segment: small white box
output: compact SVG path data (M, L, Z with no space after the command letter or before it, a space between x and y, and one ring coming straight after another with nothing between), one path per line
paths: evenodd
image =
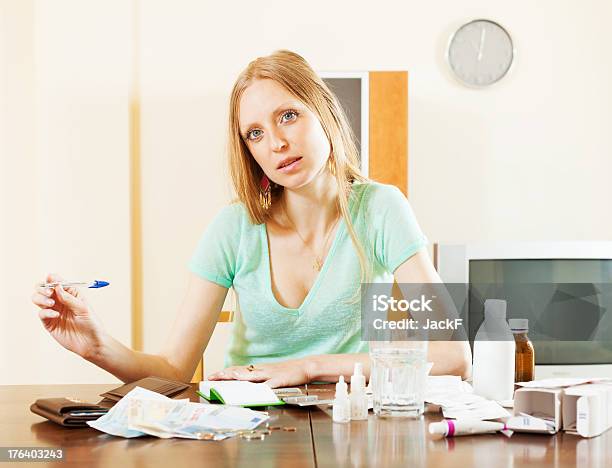
M516 427L515 430L522 432L554 433L562 429L562 413L561 409L563 389L559 388L537 388L523 387L516 390L514 396L514 415L519 416L522 414L527 414L536 418L553 421L554 426L551 431L547 430L544 426L531 429L527 427Z
M569 433L575 434L585 437L593 437L599 435L612 427L612 385L606 384L586 384L567 388L564 390L562 415L563 419L563 429Z

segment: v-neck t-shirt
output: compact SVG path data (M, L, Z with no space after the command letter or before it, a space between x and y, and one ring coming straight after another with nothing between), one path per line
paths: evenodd
M368 343L361 340L361 311L359 297L361 274L359 259L343 218L339 222L333 241L316 280L299 308L295 309L285 307L278 302L272 292L267 232L265 224L252 224L243 203L237 202L223 208L206 228L188 265L189 269L198 276L226 288L233 287L237 297L237 305L230 342L225 358L225 366L254 364L300 358L311 355L368 352ZM354 229L369 259L371 271L369 283L392 283L395 269L428 243L420 228L406 197L394 186L373 182L353 183L349 198L349 209Z

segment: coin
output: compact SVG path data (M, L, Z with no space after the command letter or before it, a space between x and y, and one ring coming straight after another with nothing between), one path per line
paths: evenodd
M276 431L281 430L281 426L269 426L269 430L274 431Z
M297 430L297 428L295 427L290 427L286 426L282 428L283 431L292 432L296 432Z
M253 433L255 434L241 434L241 436L240 437L245 440L263 440L265 439L265 435L263 434Z

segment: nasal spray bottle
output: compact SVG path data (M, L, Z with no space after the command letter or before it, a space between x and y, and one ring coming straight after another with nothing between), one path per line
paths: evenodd
M354 372L351 377L350 386L351 391L350 395L351 411L351 420L363 420L367 419L368 411L368 402L366 392L365 376L363 375L362 368L362 363L356 362L354 368Z
M510 328L506 320L506 300L488 299L484 305L484 320L477 332L474 342L473 381L474 393L488 399L505 402L513 399L515 366L515 342Z
M334 422L343 423L349 423L351 416L351 405L346 384L344 380L344 376L340 376L337 384L336 385L336 391L333 406L333 412L332 416Z

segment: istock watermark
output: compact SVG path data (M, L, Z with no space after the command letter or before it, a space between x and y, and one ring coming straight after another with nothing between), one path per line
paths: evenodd
M479 283L441 283L425 284L369 283L361 285L361 323L362 341L377 341L419 339L433 341L474 340L478 331L483 327L485 332L480 334L481 339L496 341L500 339L514 339L510 333L495 333L494 323L485 323L484 305L488 298L505 301L506 316L502 319L509 326L509 319L523 319L522 323L528 323L528 334L536 349L541 362L552 363L562 359L566 363L583 362L612 363L612 282L600 283L533 283L526 281L506 281Z
M401 284L371 283L362 285L362 339L370 341L414 339L431 340L467 340L465 317L461 316L465 301L465 287L453 288L453 295L444 284Z
M405 312L410 310L415 312L424 311L433 312L431 305L436 296L427 299L423 293L419 299L406 300L408 299L396 299L385 294L381 295L374 294L372 300L373 302L372 307L373 309L381 312L385 312L389 310L394 311L401 311Z

